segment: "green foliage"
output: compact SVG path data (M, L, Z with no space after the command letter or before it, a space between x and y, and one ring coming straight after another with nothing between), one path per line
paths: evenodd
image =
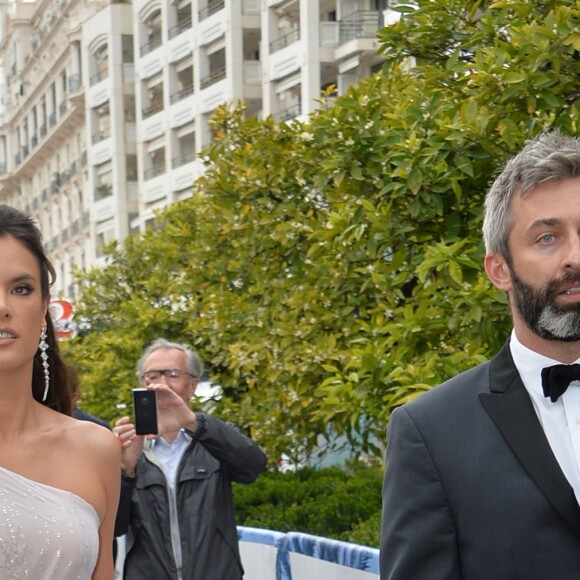
M112 421L118 412L114 405L128 402L135 378L133 369L142 347L159 336L191 343L209 365L211 378L225 388L217 413L251 432L275 462L284 454L297 461L310 457L322 436L344 436L357 452L378 456L391 410L449 377L488 358L508 336L510 321L505 296L491 288L481 266L484 253L480 236L484 195L499 167L531 136L550 127L578 135L580 106L579 9L577 2L461 2L457 0L420 0L415 7L402 7L402 20L379 33L386 70L358 84L310 117L307 123L245 119L242 105L219 108L211 123L216 138L203 154L207 172L194 184L192 197L159 213L155 230L111 248L107 267L84 276L78 315L91 321L92 330L66 345L69 357L82 367L83 407Z
M345 541L360 545L380 548L380 536L382 513L382 508L380 507L366 520L361 522L354 526L352 531L345 537Z
M237 521L239 525L287 532L296 531L377 547L379 543L379 528L377 524L377 515L380 511L383 470L379 464L367 466L352 464L345 470L337 467L319 469L305 468L289 473L270 472L264 473L251 485L234 485L234 493Z

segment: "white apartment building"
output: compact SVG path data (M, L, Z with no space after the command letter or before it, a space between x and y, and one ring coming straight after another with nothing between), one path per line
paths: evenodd
M147 230L156 210L190 195L192 184L203 170L197 156L212 138L207 121L221 103L244 100L248 116L272 116L282 122L296 117L303 118L317 108L321 90L335 84L339 94L381 66L375 34L389 15L387 0L150 0L110 3L100 0L15 0L0 4L0 56L3 71L2 108L0 115L0 202L18 207L37 219L58 274L55 290L59 296L74 299L73 271L103 264L102 246L111 240L123 240L128 233Z

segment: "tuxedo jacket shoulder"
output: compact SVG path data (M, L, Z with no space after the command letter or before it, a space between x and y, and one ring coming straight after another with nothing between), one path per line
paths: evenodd
M494 359L453 378L393 412L390 422L383 496L383 519L381 537L381 580L499 579L545 580L549 578L575 579L580 577L580 512L571 487L566 480L550 448L506 345Z

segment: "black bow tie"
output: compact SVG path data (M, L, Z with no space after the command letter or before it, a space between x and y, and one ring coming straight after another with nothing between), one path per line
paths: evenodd
M550 397L551 402L556 402L561 395L566 391L570 383L575 380L580 380L580 364L565 365L563 364L558 364L553 366L543 368L541 373L542 379L542 386L545 397Z

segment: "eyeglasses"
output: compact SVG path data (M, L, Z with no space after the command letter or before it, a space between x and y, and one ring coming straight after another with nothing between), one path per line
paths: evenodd
M162 376L166 377L169 381L176 381L180 379L183 375L188 375L193 378L197 378L192 374L188 372L178 369L153 369L155 370L150 370L143 373L142 378L149 380L154 382L159 380Z

